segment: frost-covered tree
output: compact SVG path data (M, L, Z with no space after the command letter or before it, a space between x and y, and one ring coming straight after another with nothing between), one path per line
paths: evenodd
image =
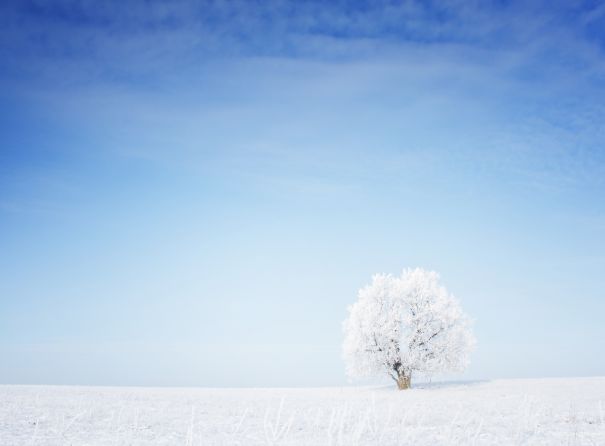
M458 302L439 282L439 275L435 272L417 268L406 270L398 277L387 274L378 274L374 276L370 285L360 289L357 302L349 307L349 315L343 324L344 334L343 353L349 377L366 377L387 373L397 384L400 390L410 388L412 375L417 373L425 375L463 370L468 365L469 355L475 342L470 326L469 318L463 313Z

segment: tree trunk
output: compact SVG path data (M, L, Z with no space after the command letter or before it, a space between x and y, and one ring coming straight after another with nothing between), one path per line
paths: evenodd
M397 385L399 390L403 390L408 389L411 387L411 376L408 376L401 374L398 376Z

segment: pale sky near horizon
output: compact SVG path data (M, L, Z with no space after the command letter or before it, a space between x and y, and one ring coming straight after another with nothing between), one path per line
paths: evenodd
M473 319L478 344L468 371L454 379L605 375L605 126L605 7L597 2L350 2L137 2L1 2L0 17L0 383L221 386L317 386L347 384L340 353L342 321L357 292L377 272L399 273L405 266L434 269Z

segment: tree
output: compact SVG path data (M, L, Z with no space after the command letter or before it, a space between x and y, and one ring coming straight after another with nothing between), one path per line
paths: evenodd
M371 284L359 290L358 301L348 308L348 317L343 324L344 336L343 353L349 377L366 377L386 373L396 382L399 389L406 389L410 387L413 374L419 373L424 375L463 370L468 364L469 355L475 342L470 326L470 320L462 311L458 302L439 282L439 275L435 272L417 268L404 270L400 277L384 274L374 275Z

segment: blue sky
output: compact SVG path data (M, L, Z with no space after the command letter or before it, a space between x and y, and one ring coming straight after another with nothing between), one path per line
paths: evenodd
M238 386L335 385L346 383L340 352L342 321L358 290L377 272L399 272L403 267L435 268L474 320L478 346L464 378L604 375L605 257L605 6L596 2L330 2L127 2L25 1L0 5L0 383Z

